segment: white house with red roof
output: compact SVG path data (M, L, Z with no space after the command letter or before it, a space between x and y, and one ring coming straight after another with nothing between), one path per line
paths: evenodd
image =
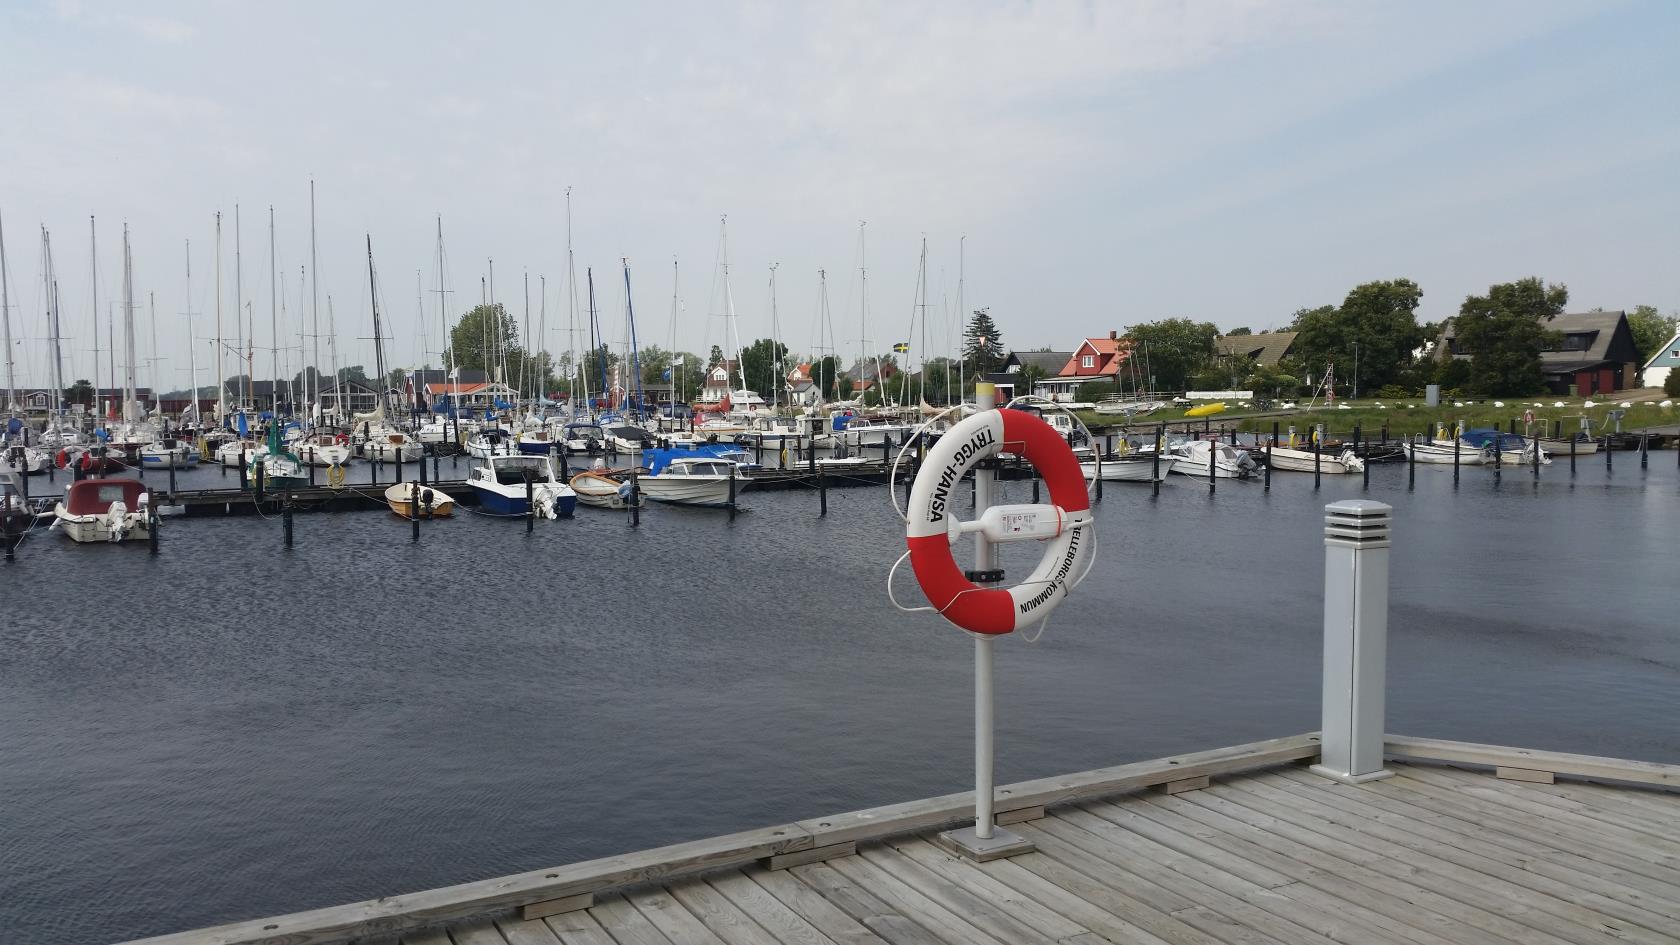
M1092 382L1118 382L1121 367L1131 356L1131 341L1118 335L1118 331L1110 331L1106 337L1085 338L1076 348L1056 376L1048 378L1038 384L1036 390L1058 401L1070 401L1074 399L1080 386Z

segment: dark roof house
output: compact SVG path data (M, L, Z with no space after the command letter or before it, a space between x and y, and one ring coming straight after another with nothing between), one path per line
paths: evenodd
M1557 343L1539 356L1549 390L1559 394L1575 393L1584 396L1636 387L1640 367L1638 353L1625 312L1620 310L1561 314L1546 321L1543 327L1559 336ZM1458 342L1453 321L1449 319L1443 325L1438 352L1440 358L1469 359L1473 353Z
M1283 359L1289 356L1299 333L1292 330L1244 335L1218 336L1215 341L1215 353L1222 357L1245 358L1261 366L1274 367Z

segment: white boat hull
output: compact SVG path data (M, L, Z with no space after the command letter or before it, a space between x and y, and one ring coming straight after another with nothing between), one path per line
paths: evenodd
M1148 482L1156 480L1154 456L1115 460L1106 458L1100 465L1101 480L1106 481L1125 481ZM1171 472L1179 460L1175 457L1162 455L1159 465L1159 479L1164 481L1167 474ZM1098 476L1098 464L1092 460L1080 463L1087 481L1094 481Z
M394 484L385 491L385 500L394 513L404 518L411 518L417 512L423 518L452 517L454 500L440 490L410 482Z
M61 503L55 510L56 525L77 543L108 543L150 540L150 529L145 512L125 512L115 516L108 513L101 515L70 515Z
M349 447L335 444L330 446L312 445L299 446L293 451L305 465L321 467L342 466L348 464L352 458Z
M727 507L730 501L731 479L726 476L667 474L638 477L638 488L650 500L672 504L708 507ZM737 494L746 486L746 481L737 477L734 481L734 488Z
M1492 463L1491 456L1472 446L1462 445L1458 449L1456 459L1454 449L1451 445L1444 446L1437 444L1409 444L1402 444L1402 448L1411 460L1419 464L1460 465L1483 465Z
M371 441L363 444L363 457L369 460L385 463L393 463L399 460L406 463L419 461L424 455L420 444L413 441L395 443Z
M1539 442L1544 453L1548 453L1552 455L1568 455L1571 451L1570 440L1559 440L1541 439ZM1579 456L1591 455L1597 453L1601 447L1596 441L1588 440L1584 441L1578 440L1574 442L1574 455Z
M17 448L11 447L0 447L0 473L10 473L18 475L34 475L46 472L53 458L48 454L30 447ZM21 449L21 455L16 454L13 449Z
M1315 466L1315 452L1284 447L1273 447L1266 453L1270 466L1275 470L1311 473L1316 471L1325 475L1342 475L1363 472L1364 461L1347 449L1338 454L1317 453Z

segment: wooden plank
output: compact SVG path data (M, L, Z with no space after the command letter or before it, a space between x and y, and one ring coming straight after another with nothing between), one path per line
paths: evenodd
M795 866L818 862L842 856L854 855L856 851L856 841L847 841L843 843L822 846L791 853L779 854L761 859L759 863L768 869L775 870L787 869Z
M723 940L708 928L703 921L675 899L667 889L659 887L637 889L626 893L625 897L663 934L674 942L684 945L723 945Z
M506 940L492 919L487 918L476 918L455 924L449 928L450 936L456 945L507 945Z
M835 945L833 940L740 871L732 871L705 877L709 885L783 945Z
M611 937L588 911L558 914L541 920L560 938L562 945L615 945Z
M1071 921L995 878L978 865L937 848L925 838L907 837L888 842L884 848L876 847L884 860L888 859L888 849L916 866L919 870L904 869L906 873L918 875L917 885L934 884L944 889L948 882L989 909L994 908L1011 919L1055 941L1070 938L1092 930L1087 927Z
M1670 794L1638 788L1605 786L1581 782L1564 782L1537 786L1532 790L1536 798L1546 798L1551 803L1576 811L1586 817L1629 828L1646 830L1654 835L1680 842L1680 795Z
M942 945L946 940L900 911L891 903L871 891L866 891L830 864L824 863L796 867L788 871L856 919L873 932L894 945ZM787 873L754 874L755 881L763 882L769 878ZM978 940L991 941L975 931ZM834 863L849 862L856 858L848 858Z
M1479 816L1473 811L1458 817L1396 799L1387 791L1336 792L1290 777L1272 776L1249 783L1254 791L1283 803L1292 803L1292 796L1342 812L1334 818L1352 829L1406 841L1415 838L1423 849L1449 859L1454 848L1546 877L1680 921L1680 873L1674 872L1655 878L1607 866L1569 849L1567 842L1551 846L1501 830L1505 823L1497 816ZM1479 862L1465 859L1463 864L1475 868Z
M1621 828L1546 806L1527 797L1528 788L1504 784L1496 779L1455 777L1440 770L1423 767L1409 767L1400 772L1398 790L1409 790L1461 804L1474 802L1495 815L1507 815L1513 822L1511 829L1533 834L1549 832L1569 839L1587 849L1605 849L1621 851L1667 869L1680 868L1680 844L1637 829Z
M1143 789L1158 784L1206 775L1217 775L1318 757L1320 748L1317 733L1311 733L1011 784L996 789L997 811L1062 804ZM874 839L957 824L973 818L973 793L967 792L801 821L796 825L811 836L811 845L819 846L853 840Z
M1508 780L1546 784L1554 783L1555 777L1553 772L1524 768L1497 766L1494 772L1497 778Z
M1208 787L1210 782L1209 776L1204 776L1168 782L1157 787L1163 793L1170 795L1181 793L1192 790L1198 790Z
M1300 827L1295 836L1303 843L1330 852L1368 858L1367 869L1472 908L1466 917L1491 932L1511 938L1511 929L1501 931L1476 914L1480 912L1509 919L1527 927L1518 941L1556 940L1599 941L1605 929L1617 930L1621 938L1656 945L1651 932L1623 918L1558 897L1558 889L1543 892L1495 874L1504 867L1484 858L1476 864L1489 872L1459 865L1459 852L1434 846L1423 852L1400 840L1375 837L1373 829L1353 830L1335 822L1333 813L1314 803L1296 797L1286 804L1270 803L1247 782L1234 782L1188 796L1188 803L1205 804L1207 795ZM1445 915L1452 915L1436 898L1432 906ZM1325 780L1327 786L1345 787Z
M671 945L671 941L640 911L619 893L603 897L589 912L618 945Z
M416 930L404 934L401 939L402 945L452 945L451 941L447 932L440 928Z
M1509 942L1561 945L1565 940L1534 930L1501 915L1491 914L1441 893L1417 881L1415 868L1393 864L1385 857L1296 826L1228 799L1228 784L1170 801L1189 812L1197 806L1206 809L1197 816L1294 858L1306 869L1301 883L1321 889L1351 913L1394 928L1396 933L1415 940L1420 935L1439 935L1461 944ZM1283 887L1284 892L1293 892L1295 887Z
M1663 786L1672 789L1680 789L1680 765L1676 765L1452 741L1387 735L1385 739L1385 754L1394 758L1472 764L1490 767L1508 766L1575 776Z
M766 856L803 849L813 845L809 834L790 824L693 841L557 867L321 909L148 938L129 945L241 945L280 941L292 945L315 945L396 932L479 915L501 909L715 868L749 863Z
M797 877L783 872L772 872L759 868L741 871L741 875L793 913L839 945L884 945L884 939ZM735 898L738 891L726 886L725 892Z
M520 910L520 918L530 920L572 911L587 909L595 903L593 893L583 893L577 895L533 903L522 906Z
M540 918L526 919L505 918L497 920L497 926L509 945L561 945L561 940Z
M994 823L998 826L1005 826L1013 824L1023 823L1043 818L1047 812L1043 805L1032 806L994 813Z
M1169 889L1187 903L1170 914L1222 941L1302 943L1328 943L1334 940L1272 910L1287 905L1286 897L1235 874L1231 874L1130 832L1085 810L1074 808L1056 811L1043 822L1042 829L1127 870L1147 866L1147 878Z
M900 914L913 920L938 937L955 945L974 942L985 943L1012 943L1016 934L1026 941L1042 943L1047 940L1018 925L1011 929L1010 937L1000 939L983 928L989 917L981 917L971 922L969 916L958 914L882 868L860 849L860 856L833 861L828 865L854 883L864 887Z
M1230 855L1250 860L1289 877L1293 881L1266 891L1288 901L1270 905L1257 893L1246 898L1322 935L1339 941L1412 942L1422 945L1463 945L1494 940L1469 929L1445 937L1439 929L1455 925L1448 917L1419 906L1405 894L1411 892L1392 880L1358 872L1358 867L1241 820L1218 815L1183 798L1164 797L1129 806L1135 817L1122 823L1128 829L1217 867ZM1111 819L1111 811L1093 811Z
M1004 884L1109 941L1133 943L1138 945L1217 945L1212 939L1162 913L1155 912L1114 890L1105 888L1088 880L1080 884L1085 895L1021 866L1018 858L986 864L981 868ZM1122 909L1146 918L1144 922L1138 922L1120 913ZM1164 930L1171 929L1168 936L1159 935L1151 926Z
M781 945L780 941L762 927L721 893L699 878L667 884L667 891L682 907L722 941L735 945Z

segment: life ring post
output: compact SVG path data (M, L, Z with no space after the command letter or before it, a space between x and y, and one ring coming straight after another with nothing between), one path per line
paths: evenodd
M942 832L937 837L941 846L958 855L979 862L983 862L1033 851L1037 848L1031 841L994 823L994 736L993 649L996 633L971 633L974 640L975 698L975 822L973 826ZM982 464L974 470L974 498L976 518L983 516L992 503L995 472L990 464ZM982 532L975 532L975 571L996 573L996 551L991 540ZM976 383L976 407L979 412L994 410L996 405L994 384Z

